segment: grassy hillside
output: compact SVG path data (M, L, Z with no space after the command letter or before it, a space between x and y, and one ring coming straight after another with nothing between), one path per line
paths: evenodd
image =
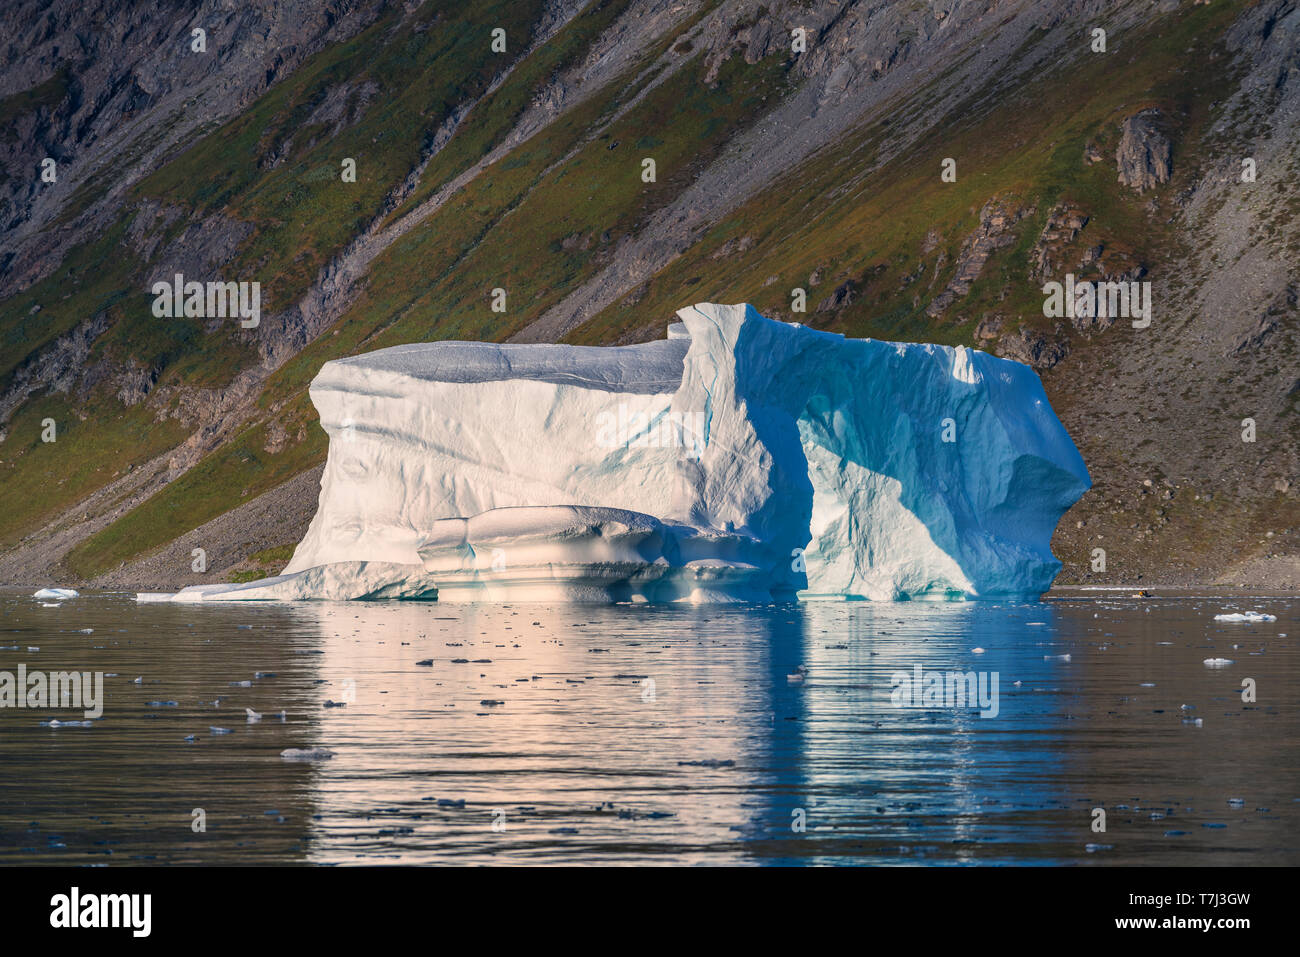
M1055 407L1073 431L1101 487L1128 468L1129 450L1090 434L1090 387L1113 373L1137 335L1120 324L1100 337L1078 336L1042 316L1041 278L1031 276L1030 256L1054 210L1077 209L1088 215L1087 236L1065 252L1085 278L1099 267L1080 260L1085 245L1103 248L1107 266L1172 271L1194 241L1152 211L1192 185L1217 158L1210 130L1243 65L1223 51L1222 36L1246 4L1215 3L1152 19L1118 37L1113 54L1066 59L1011 87L995 73L919 139L900 149L896 131L926 112L957 69L930 78L703 229L686 253L567 336L572 343L604 344L658 338L675 310L694 301L751 302L765 313L854 336L985 346L982 323L1064 342L1070 359L1041 372ZM11 545L116 477L180 443L195 428L194 408L217 404L240 370L257 366L267 342L233 327L153 318L144 279L175 256L195 223L242 236L220 269L224 277L261 281L264 316L293 307L351 241L371 227L392 227L496 150L556 78L589 59L632 0L596 0L531 53L542 0L467 4L430 1L411 13L390 9L359 34L318 53L229 122L212 129L133 186L121 217L38 284L0 303L0 381L7 382L87 318L103 315L109 325L86 361L117 372L136 364L156 373L149 400L124 405L112 377L68 393L39 390L12 415L0 456L7 508L0 517L0 547ZM373 260L358 296L331 326L262 381L246 421L190 469L77 545L66 557L66 570L85 579L138 558L324 460L327 447L305 389L327 360L406 342L456 338L502 340L527 326L609 265L621 241L634 236L805 79L783 46L756 60L730 54L712 80L710 51L687 38L720 4L703 4L633 54L597 89L581 89L550 123L491 163ZM1142 197L1116 182L1114 158L1121 120L1148 106L1165 115L1176 150L1175 178ZM932 304L949 284L986 210L999 209L1014 222L970 286L937 315ZM1195 550L1218 522L1244 538L1258 533L1254 512L1221 502L1187 510L1182 532ZM16 113L62 94L57 83L0 103L0 135ZM1088 541L1064 529L1057 550L1076 569ZM85 207L105 181L92 179L73 197L65 221ZM49 416L61 425L58 443L40 442L40 422ZM495 26L507 29L507 53L492 53L487 38ZM340 182L342 159L356 159L357 183ZM807 290L807 313L791 311L791 289ZM507 312L490 310L490 292L507 290ZM957 182L941 181L941 162L956 159ZM641 181L642 160L655 159L656 182ZM435 136L455 121L454 136L434 152ZM681 68L661 74L669 50ZM1031 56L1040 36L1029 39L1018 55ZM732 40L754 21L732 24Z

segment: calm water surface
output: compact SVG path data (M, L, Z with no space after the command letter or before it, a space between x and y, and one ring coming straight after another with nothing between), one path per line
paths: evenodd
M861 864L965 863L1247 865L1300 864L1300 602L1293 598L1128 598L1091 594L1027 604L838 603L762 607L476 606L421 603L137 605L130 594L92 594L51 607L11 588L0 592L0 671L104 671L104 714L89 727L43 727L41 721L81 719L80 710L0 709L0 864L568 863ZM927 670L999 673L999 714L987 719L971 708L899 709L891 703L892 674ZM1215 622L1216 613L1249 608L1278 616L1264 625ZM288 762L280 751L321 746L336 752L330 761ZM1091 831L1096 807L1106 809L1106 832ZM1241 701L1246 678L1256 682L1256 702ZM802 683L787 678L800 664L808 669ZM207 830L191 828L201 807Z

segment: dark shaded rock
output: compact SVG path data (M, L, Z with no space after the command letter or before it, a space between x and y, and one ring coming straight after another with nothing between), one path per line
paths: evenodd
M858 287L853 280L847 280L839 286L827 297L820 302L817 308L816 312L827 312L837 310L853 303Z
M1288 285L1270 304L1260 317L1254 330L1246 335L1232 348L1228 350L1227 355L1244 355L1257 351L1276 335L1281 326L1281 319L1288 315L1294 316L1300 296L1300 289L1294 285Z
M1052 368L1068 356L1070 346L1069 339L1065 336L1021 328L1016 334L1003 338L998 345L997 352L999 356L1024 363L1036 369L1043 370Z

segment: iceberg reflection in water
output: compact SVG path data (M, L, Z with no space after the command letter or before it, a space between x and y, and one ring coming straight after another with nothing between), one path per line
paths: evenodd
M39 654L4 650L0 671L40 657L42 667L106 671L104 717L87 728L40 727L47 714L0 709L6 764L23 770L0 780L0 862L199 862L1128 863L1296 863L1300 782L1285 759L1296 732L1300 658L1277 635L1296 614L1291 600L1255 600L1279 622L1246 626L1212 621L1222 602L1083 599L1042 603L836 603L754 607L474 605L399 602L232 606L137 605L126 596L89 595L56 610L23 595L0 593L5 618ZM899 708L890 700L894 674L998 673L997 716L981 717L977 707ZM1266 700L1244 706L1235 690L1246 675L1270 689ZM333 751L330 759L284 761L281 751L319 747ZM1090 831L1093 807L1108 809L1107 833ZM190 831L191 811L205 808L207 832ZM1237 664L1209 670L1202 659L1220 653ZM245 707L264 717L248 724Z

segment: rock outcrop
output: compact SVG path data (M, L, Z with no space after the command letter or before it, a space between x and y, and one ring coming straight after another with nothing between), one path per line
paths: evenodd
M1161 111L1152 109L1142 111L1124 120L1116 155L1119 183L1141 192L1168 181L1171 174L1172 145L1159 126Z

